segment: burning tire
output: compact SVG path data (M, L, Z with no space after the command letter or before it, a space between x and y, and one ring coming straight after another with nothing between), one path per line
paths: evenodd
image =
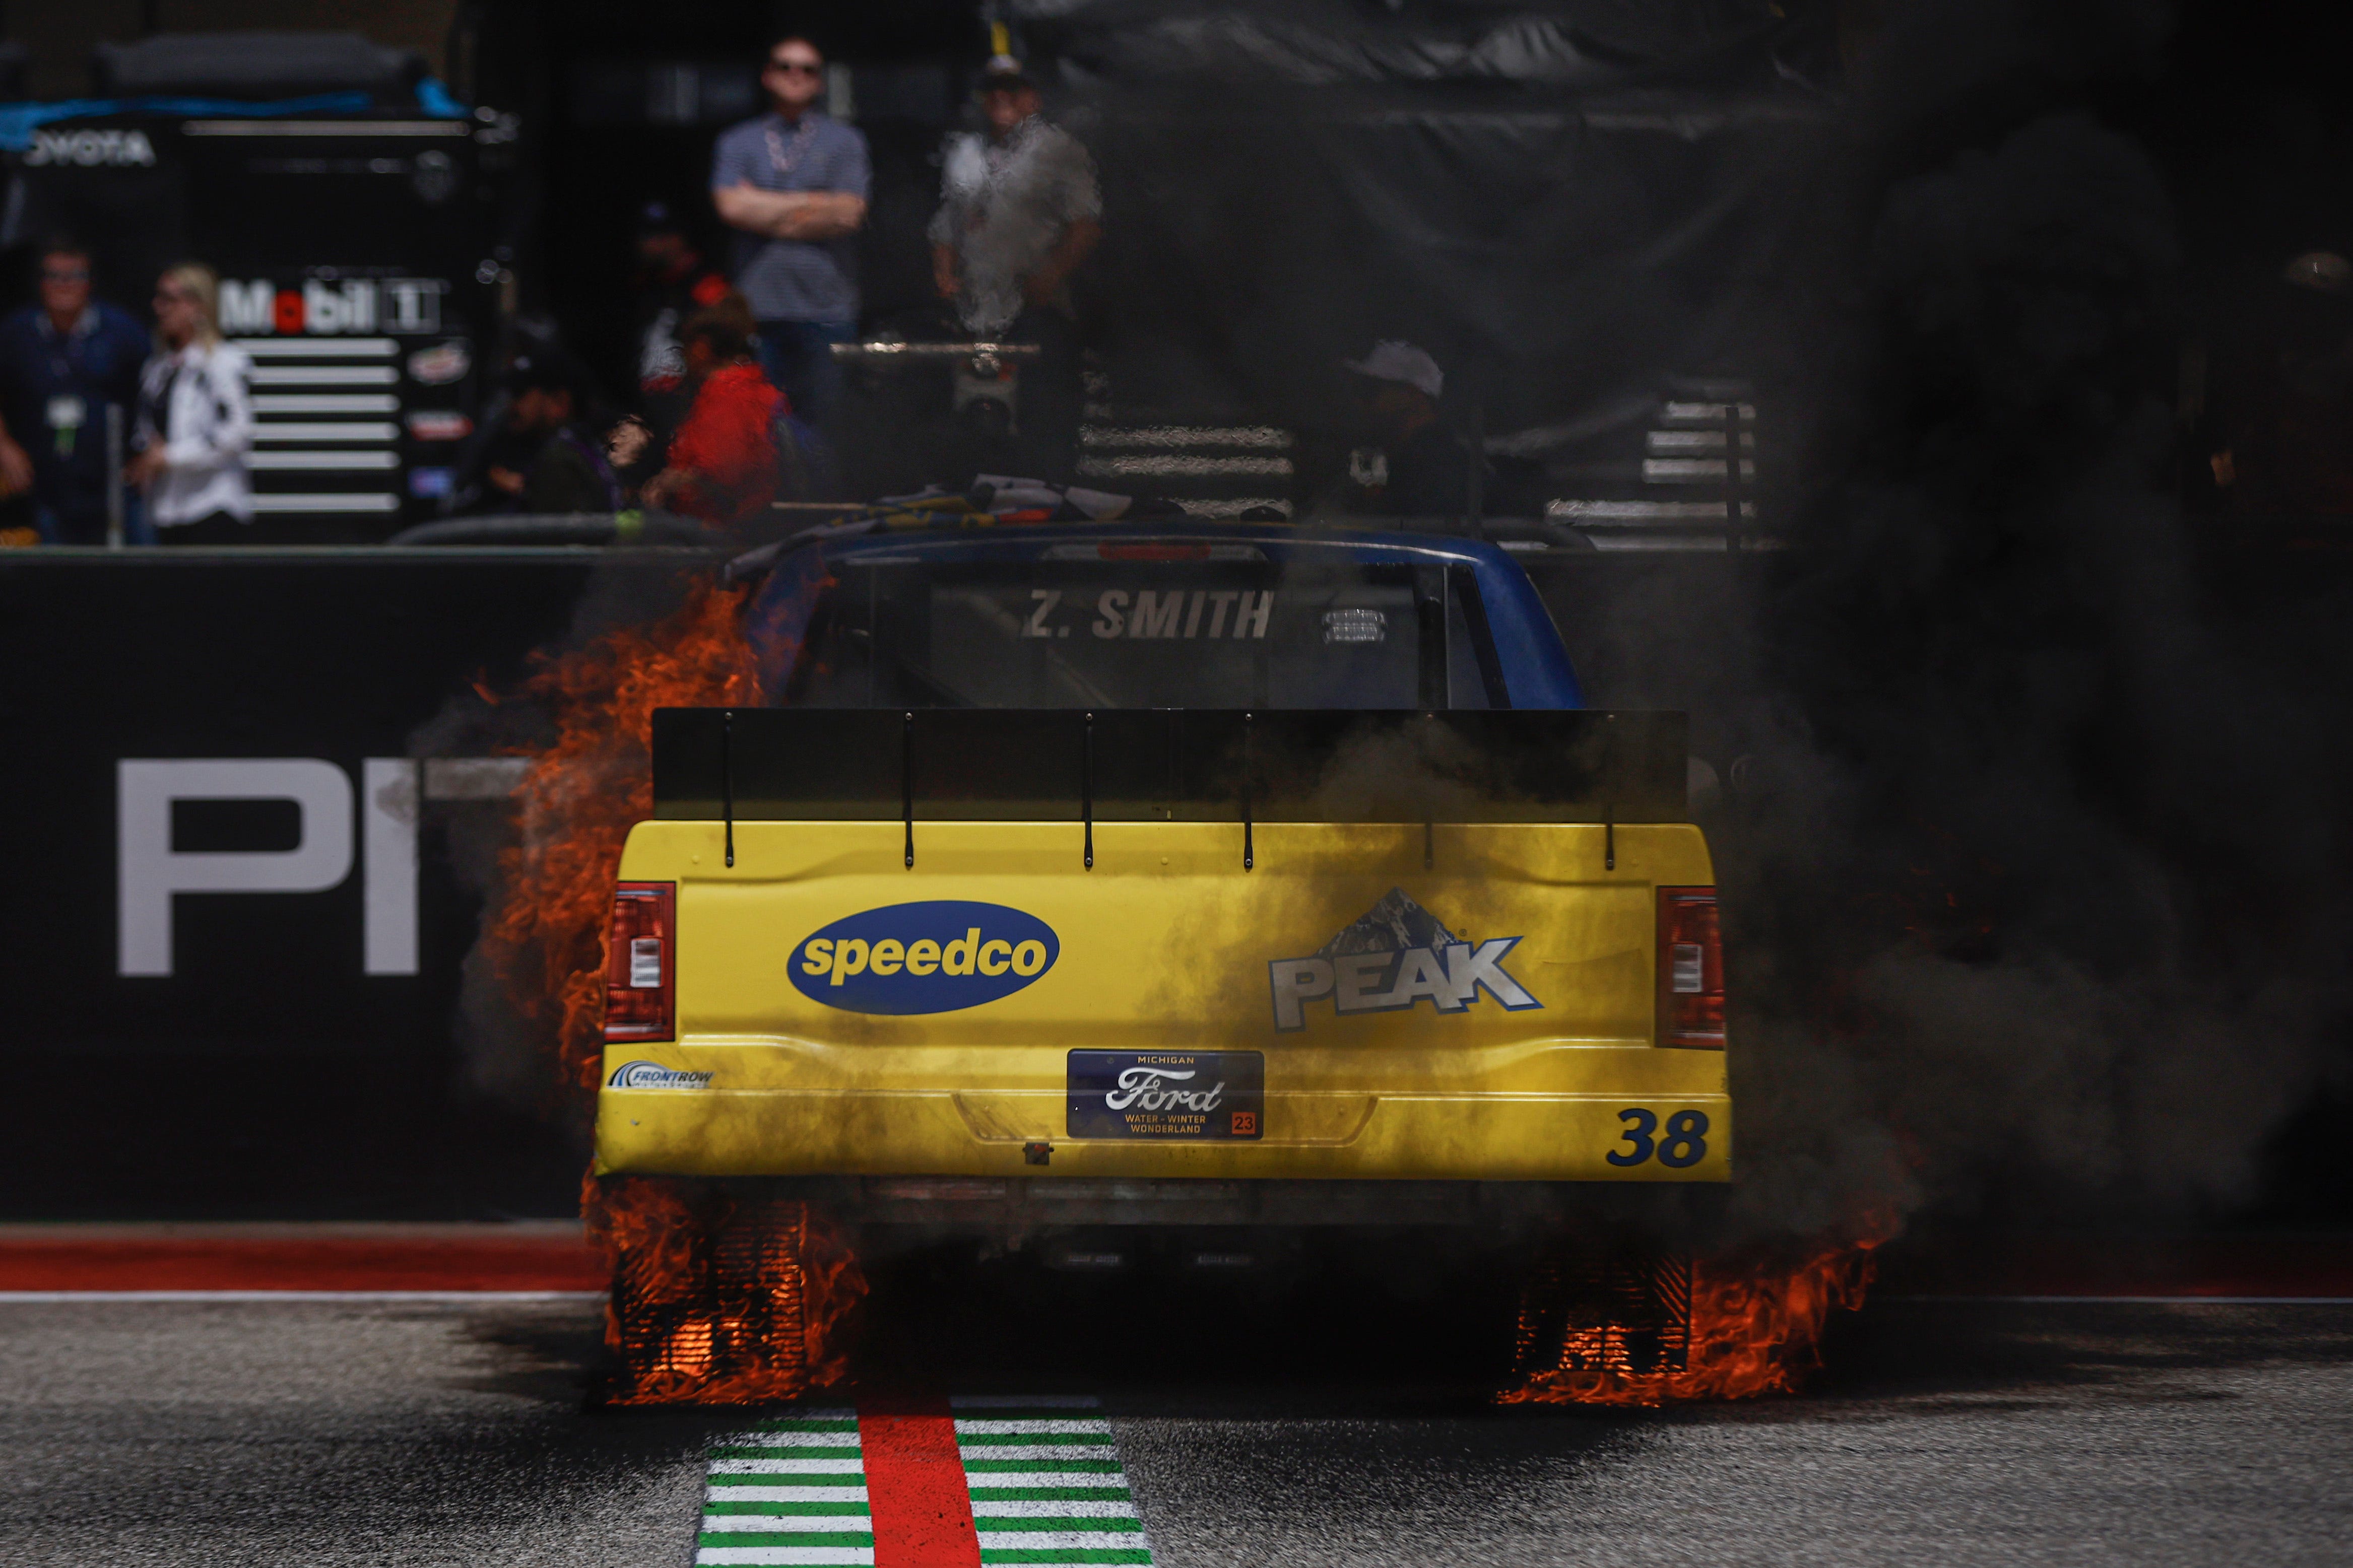
M1693 1255L1626 1247L1556 1246L1540 1256L1523 1292L1514 1355L1515 1385L1499 1396L1506 1403L1578 1403L1649 1406L1680 1400L1742 1398L1797 1391L1809 1373L1820 1364L1820 1342L1831 1310L1859 1309L1873 1275L1873 1240L1821 1240Z
M1514 1373L1526 1382L1599 1383L1681 1373L1687 1367L1691 1342L1692 1265L1689 1256L1639 1247L1559 1243L1548 1247L1535 1263L1523 1289L1514 1341Z
M717 1184L656 1178L593 1178L586 1205L589 1233L613 1270L605 1339L615 1363L604 1398L611 1405L736 1404L791 1399L838 1380L843 1373L842 1320L865 1292L865 1283L841 1232L807 1201L734 1193Z

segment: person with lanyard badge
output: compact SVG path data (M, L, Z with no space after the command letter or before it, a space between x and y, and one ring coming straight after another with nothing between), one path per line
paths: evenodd
M831 119L816 106L824 84L824 58L808 39L790 35L773 45L761 80L774 106L769 113L730 128L717 139L712 180L713 203L722 220L735 231L733 270L736 288L749 301L757 321L757 351L768 380L786 394L797 414L821 430L833 416L840 382L831 348L854 337L860 307L852 237L865 223L871 178L868 148L861 133Z
M154 295L155 351L142 372L133 457L125 473L126 481L143 489L159 541L173 545L221 545L249 542L253 504L245 458L253 439L254 421L248 383L251 362L243 351L225 342L217 327L218 279L211 268L191 261L166 269Z
M43 542L90 545L108 543L110 488L116 482L109 462L107 421L110 407L129 410L137 398L141 363L147 353L146 333L128 312L92 299L89 252L76 242L57 238L45 247L40 258L38 304L13 313L0 326L0 473L11 492L31 491L36 526ZM125 497L124 536L126 542L152 542L134 497Z

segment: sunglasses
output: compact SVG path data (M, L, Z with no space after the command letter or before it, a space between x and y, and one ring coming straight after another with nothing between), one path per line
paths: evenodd
M823 68L821 64L803 61L782 61L771 60L767 68L778 74L816 76L821 74Z
M196 298L193 293L176 290L158 290L153 298L153 303L160 305L195 302Z
M87 269L59 269L44 268L40 273L44 281L65 282L87 282L91 275Z

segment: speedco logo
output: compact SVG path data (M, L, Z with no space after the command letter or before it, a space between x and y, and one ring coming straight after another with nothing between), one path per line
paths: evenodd
M844 917L813 933L797 945L789 966L792 983L803 994L827 1006L861 1013L904 1016L955 1011L1000 999L1027 987L1050 969L1059 955L1059 939L1047 923L1019 910L981 902L942 900L893 905Z
M609 1087L632 1089L702 1089L709 1087L714 1076L712 1071L688 1071L670 1068L653 1062L639 1060L626 1064L616 1070L607 1080Z
M24 159L28 166L65 165L82 166L153 166L157 161L153 146L143 132L133 130L85 130L68 132L35 131L33 145Z
M1408 1010L1425 999L1440 1014L1462 1013L1484 991L1508 1011L1539 1009L1543 1005L1504 969L1504 961L1523 937L1502 937L1473 944L1460 940L1402 890L1395 889L1311 956L1271 961L1268 966L1275 1026L1280 1032L1303 1029L1305 1004L1330 997L1338 1016Z

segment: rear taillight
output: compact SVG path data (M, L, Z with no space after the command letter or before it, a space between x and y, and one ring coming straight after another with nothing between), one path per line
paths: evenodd
M1716 890L1714 887L1662 887L1657 889L1658 1044L1666 1047L1722 1049L1725 1047L1725 991Z
M604 1036L607 1042L659 1041L673 1038L675 955L675 884L667 882L622 882L616 887L608 940Z

